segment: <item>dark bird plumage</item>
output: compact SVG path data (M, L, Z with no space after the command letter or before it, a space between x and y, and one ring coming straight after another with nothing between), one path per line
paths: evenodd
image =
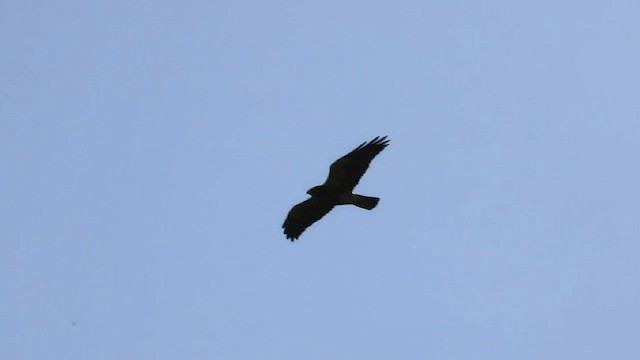
M311 225L319 220L336 206L350 204L369 210L373 209L379 203L379 198L353 194L353 190L365 173L374 157L380 153L389 143L387 136L375 138L369 142L364 142L346 155L337 160L331 165L329 174L324 184L314 187L307 191L310 198L294 206L288 214L283 226L285 236L292 241L296 239Z

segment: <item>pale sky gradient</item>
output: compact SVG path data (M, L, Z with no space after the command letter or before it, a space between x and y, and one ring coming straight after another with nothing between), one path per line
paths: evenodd
M640 359L640 21L639 1L482 1L115 1L5 1L0 7L0 217L0 358L9 360L218 359L472 359L539 360ZM290 207L306 198L305 190L324 181L331 162L376 135L389 135L392 144L375 159L356 191L382 199L372 212L350 207L339 207L290 244L279 228Z

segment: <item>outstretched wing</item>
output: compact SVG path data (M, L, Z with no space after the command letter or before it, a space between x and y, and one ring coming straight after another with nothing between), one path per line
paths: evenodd
M320 219L330 211L334 206L334 204L312 197L294 206L288 214L286 219L283 224L282 227L287 238L293 241L299 237L305 230L308 227Z
M372 141L363 143L346 155L336 161L331 165L329 175L324 184L328 186L335 186L347 188L352 191L368 168L370 163L376 155L380 153L388 144L387 136L382 137L375 137Z

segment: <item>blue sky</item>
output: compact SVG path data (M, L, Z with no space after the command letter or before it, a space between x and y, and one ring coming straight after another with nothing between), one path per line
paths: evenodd
M20 1L1 4L0 161L0 293L0 358L11 359L639 359L640 279L640 144L640 31L638 2L384 1L194 1L180 2L120 1ZM356 191L382 199L371 213L354 207L339 207L291 244L279 229L290 207L306 198L305 190L324 181L331 162L376 135L389 135L392 144L375 159Z

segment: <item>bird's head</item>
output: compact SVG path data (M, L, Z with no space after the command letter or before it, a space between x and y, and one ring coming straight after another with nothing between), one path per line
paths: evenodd
M324 193L324 187L321 185L320 185L312 188L307 191L307 194L311 195L313 197L321 197Z

